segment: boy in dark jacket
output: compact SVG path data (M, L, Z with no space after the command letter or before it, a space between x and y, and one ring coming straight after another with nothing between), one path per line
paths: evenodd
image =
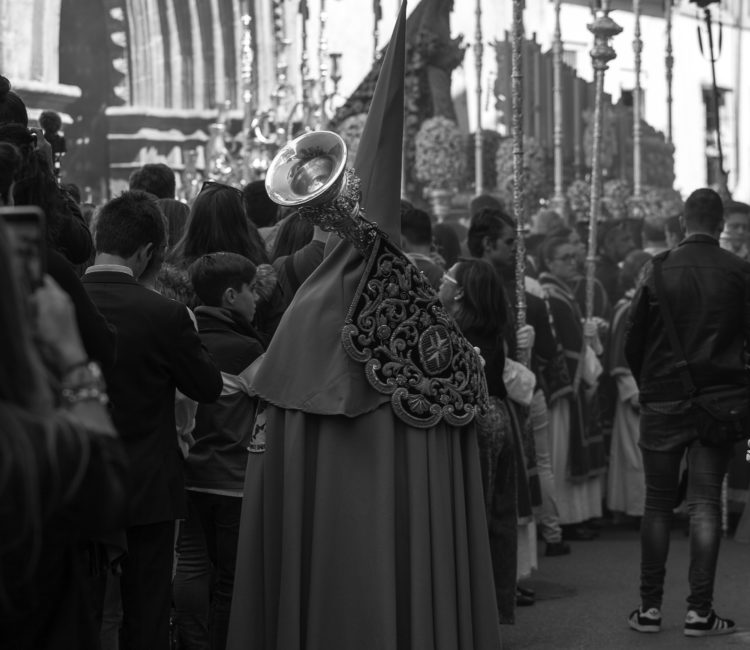
M259 337L251 324L255 311L255 265L245 257L234 253L220 252L202 256L191 265L189 272L193 288L203 304L195 309L200 338L214 359L223 379L222 393L216 403L198 406L194 436L196 441L186 460L186 484L189 502L189 518L181 532L180 565L175 582L180 637L210 637L210 648L223 649L226 644L226 631L230 609L247 453L257 408L257 399L247 393L243 375L264 350ZM209 597L206 555L213 567L209 618L204 620ZM202 602L203 613L181 607L182 602Z

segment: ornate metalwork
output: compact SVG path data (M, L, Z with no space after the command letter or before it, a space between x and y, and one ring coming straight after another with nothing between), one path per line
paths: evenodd
M672 44L672 12L673 14L672 0L667 0L665 9L666 27L666 42L665 61L667 94L667 142L672 145L673 127L673 72L674 60Z
M524 239L525 231L525 222L523 188L523 115L522 54L524 30L523 19L524 0L513 0L512 65L511 79L512 113L513 167L513 204L517 235L516 240L515 274L516 292L516 314L517 326L521 327L526 324L525 275L526 251Z
M241 155L242 183L246 183L256 179L267 169L267 160L253 135L253 121L255 114L254 102L256 93L253 74L254 56L252 37L252 21L250 0L243 0L241 21L242 25L242 36L240 58L240 68L242 84L243 122L243 135Z
M643 43L641 37L641 0L633 0L634 28L634 38L633 43L635 75L635 80L633 94L633 195L634 203L640 211L642 196L642 151L641 142L642 138L641 117L642 94L641 89L641 56Z
M391 397L391 405L397 417L409 425L421 428L433 427L442 420L451 425L464 426L487 409L487 387L479 356L443 308L436 293L424 276L399 249L381 236L377 236L341 332L343 347L351 359L363 364L367 380L374 389Z
M554 163L554 194L551 202L552 206L561 216L565 217L565 208L566 204L563 185L563 114L562 85L563 45L561 31L560 15L561 9L561 0L555 0L555 24L553 46L553 141Z
M475 41L473 46L475 63L476 79L476 120L475 145L475 194L480 195L484 192L483 183L483 154L482 117L482 73L484 46L483 45L482 20L482 13L481 0L476 0L476 7L475 11L476 19L476 24Z
M617 56L610 42L613 37L621 32L622 28L609 17L609 3L605 1L600 9L596 10L594 21L586 27L594 36L594 45L590 53L595 74L595 104L591 174L591 198L586 283L586 318L592 318L594 310L594 284L596 267L597 233L600 205L601 181L602 172L600 163L603 120L603 97L604 75L610 61Z
M336 232L340 237L349 241L365 256L368 252L378 232L377 227L366 219L359 203L360 199L360 180L352 169L347 169L341 191L334 200L323 205L304 205L298 208L299 214L327 232Z
M716 117L716 143L718 156L717 163L717 190L724 200L732 199L728 189L728 175L724 166L724 159L721 132L720 107L719 92L716 77L716 67L715 65L721 50L721 37L719 40L719 53L715 51L712 27L712 15L710 10L707 6L703 8L708 41L712 80L712 94L714 113ZM698 33L700 40L700 29ZM701 51L703 50L701 42Z
M373 62L377 63L379 56L379 52L378 48L379 40L379 26L382 19L382 9L381 0L373 0Z

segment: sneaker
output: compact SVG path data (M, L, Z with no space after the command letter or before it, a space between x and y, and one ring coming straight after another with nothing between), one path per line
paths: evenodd
M729 619L720 618L712 609L707 616L701 616L693 610L688 610L685 621L684 630L684 635L692 637L700 637L730 634L736 631L735 622Z
M644 612L639 608L633 611L628 618L628 623L631 628L639 632L652 633L660 632L661 620L661 614L659 609L655 608L650 608Z

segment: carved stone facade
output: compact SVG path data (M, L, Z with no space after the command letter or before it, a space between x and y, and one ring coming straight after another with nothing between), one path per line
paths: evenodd
M0 0L0 70L24 99L34 120L41 110L52 109L62 113L69 154L63 161L63 177L91 190L87 192L96 202L123 189L132 170L146 162L165 161L180 173L187 151L196 151L199 164L208 135L208 125L216 119L217 109L227 103L234 108L229 118L242 120L239 104L241 93L240 65L241 17L244 0ZM252 14L256 48L269 48L272 37L270 8L258 0L252 0L246 4ZM265 60L254 68L257 86L270 95L269 78L273 73L272 62Z

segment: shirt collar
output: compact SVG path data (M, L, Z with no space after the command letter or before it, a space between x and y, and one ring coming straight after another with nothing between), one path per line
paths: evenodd
M124 273L134 278L134 274L131 268L123 265L113 264L96 264L87 268L85 272L87 274L101 272L115 272Z

